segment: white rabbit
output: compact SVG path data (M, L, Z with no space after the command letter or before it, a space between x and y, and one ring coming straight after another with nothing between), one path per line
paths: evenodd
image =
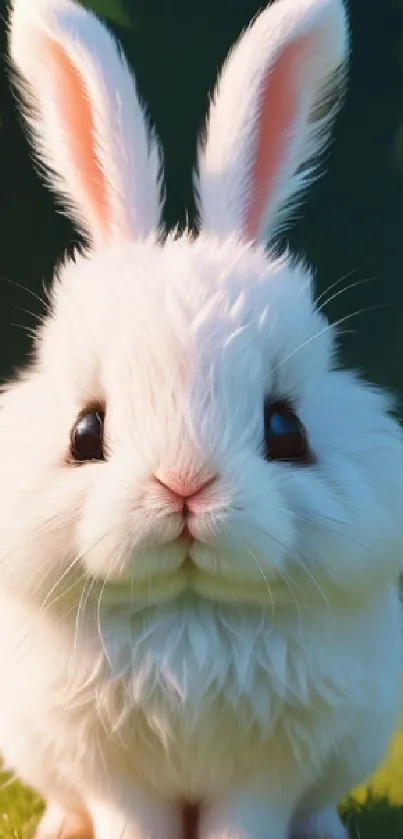
M198 157L199 234L161 236L160 152L146 124L130 72L114 40L97 18L70 0L13 0L9 52L19 80L36 152L62 203L87 236L88 245L58 267L49 312L38 333L32 363L2 392L0 418L0 659L4 677L0 691L0 747L7 764L45 797L49 808L37 832L40 839L96 835L95 839L180 839L193 828L199 839L285 839L289 835L339 839L346 834L335 809L339 800L381 761L399 718L402 695L402 633L397 587L403 532L403 438L386 397L334 365L335 334L314 302L311 272L296 259L274 249L275 233L314 172L314 162L329 136L348 50L347 24L341 0L278 0L258 16L232 51L224 67Z

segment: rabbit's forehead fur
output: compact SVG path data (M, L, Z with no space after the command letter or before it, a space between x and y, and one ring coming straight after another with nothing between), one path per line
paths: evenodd
M76 258L62 267L55 285L53 313L43 332L41 348L42 361L47 370L54 369L54 375L76 406L97 398L114 401L136 400L137 411L150 411L150 402L160 411L170 404L177 414L192 407L192 420L205 408L232 411L244 402L243 395L248 394L250 416L256 403L261 414L262 395L272 394L294 399L300 407L330 364L332 340L324 319L312 306L311 276L302 265L292 262L287 256L269 257L260 249L240 244L234 237L223 242L203 235L193 240L185 236L170 239L161 247L152 240Z

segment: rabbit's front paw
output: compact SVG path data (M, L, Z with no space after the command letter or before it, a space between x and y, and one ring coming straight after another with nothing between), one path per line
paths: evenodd
M336 808L331 807L327 807L317 812L313 812L297 818L292 825L289 839L348 839L348 833L341 821Z
M286 793L282 798L278 793L274 796L269 794L270 786L258 791L248 790L238 790L228 799L224 802L213 804L206 808L200 819L199 839L287 839L290 819L290 815L293 809L293 795L289 801Z
M130 785L126 790L121 789L115 790L114 801L109 802L103 798L95 802L90 802L89 806L94 826L95 839L181 839L181 816L179 808L156 795L136 788Z
M34 839L94 839L92 823L86 814L69 811L56 804L50 804L40 822L36 833Z

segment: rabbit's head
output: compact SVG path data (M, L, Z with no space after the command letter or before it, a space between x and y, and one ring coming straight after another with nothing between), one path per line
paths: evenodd
M278 0L258 16L229 54L212 102L198 157L196 185L200 216L200 235L161 235L161 157L155 137L148 130L132 76L114 40L97 18L70 0L13 0L10 52L21 90L34 146L51 186L87 238L88 246L59 268L52 290L50 309L37 336L33 362L20 379L3 391L0 416L0 460L2 467L0 506L1 582L17 595L48 599L81 579L103 586L114 596L169 598L187 590L211 597L268 602L272 591L285 598L317 587L347 593L390 583L399 573L403 490L403 444L385 397L334 366L334 334L314 300L309 269L274 246L275 234L312 175L336 110L348 47L346 18L341 0Z

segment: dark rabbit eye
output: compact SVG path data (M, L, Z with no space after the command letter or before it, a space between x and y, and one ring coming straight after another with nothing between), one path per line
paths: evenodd
M104 447L103 443L104 431L104 409L99 406L95 406L86 410L80 414L75 423L71 432L71 446L70 451L72 459L77 462L99 461L104 460Z
M267 401L264 408L264 452L267 460L281 460L306 464L313 462L313 456L310 449L306 431L302 423L289 404L284 401L276 401L271 403Z

